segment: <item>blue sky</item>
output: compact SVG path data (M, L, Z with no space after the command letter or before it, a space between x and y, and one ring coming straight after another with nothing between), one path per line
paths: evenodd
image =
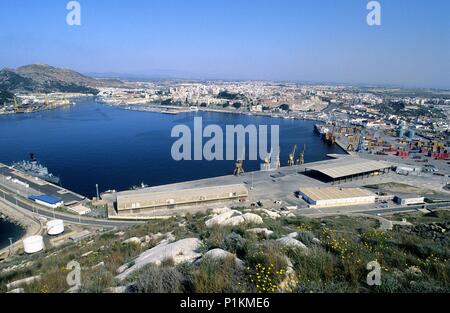
M392 84L408 86L450 88L450 0L381 0L382 12L382 26L369 27L366 22L368 0L132 0L80 0L82 12L82 26L69 28L66 22L68 0L10 0L0 2L0 67L15 67L32 63L42 63L71 68L84 73L97 72L109 72L139 74L165 73L180 76L203 78L287 80L322 82Z

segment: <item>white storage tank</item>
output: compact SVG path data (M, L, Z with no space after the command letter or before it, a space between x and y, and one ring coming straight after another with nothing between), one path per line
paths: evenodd
M44 249L44 244L43 237L41 236L32 236L23 240L23 244L25 253L30 254L32 254L40 251Z
M48 222L47 223L47 234L53 236L58 235L64 232L64 224L63 220L56 219Z

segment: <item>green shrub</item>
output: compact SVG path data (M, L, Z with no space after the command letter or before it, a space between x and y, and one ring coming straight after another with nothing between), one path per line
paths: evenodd
M229 257L222 260L218 260L210 258L203 258L198 268L194 273L194 288L196 293L235 293L244 291L246 289L245 280L244 269L237 264L234 257Z
M137 273L135 283L138 292L143 293L180 293L182 289L182 282L183 278L180 272L176 268L170 267L160 267L153 265L148 265L141 270Z
M81 292L90 293L102 293L107 288L112 286L114 278L112 274L104 269L100 269L102 270L95 271L86 275L83 275L82 280Z
M300 282L316 281L329 282L333 281L337 273L336 262L335 257L320 247L311 247L307 254L302 250L298 249L290 249L287 251L287 255L292 262Z
M306 245L309 246L311 245L313 240L315 237L313 233L309 231L302 231L298 233L297 238L299 240Z
M238 255L242 255L245 253L245 249L246 241L242 236L234 232L232 232L232 233L226 236L224 242L226 250L230 252Z

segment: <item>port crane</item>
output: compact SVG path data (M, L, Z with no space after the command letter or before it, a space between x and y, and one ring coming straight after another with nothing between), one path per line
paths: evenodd
M264 160L264 170L269 170L270 168L271 161L272 157L272 153L273 151L272 148L269 154L268 154Z
M295 163L295 153L297 149L297 144L295 144L293 150L289 155L288 162L288 166L292 167Z
M350 140L348 147L347 148L348 153L349 152L353 152L355 151L355 147L358 142L359 142L359 137L360 137L359 135L354 137Z
M275 160L275 169L279 169L281 168L280 155L280 154L279 151Z
M243 175L245 172L243 167L244 161L244 159L245 147L242 152L241 158L236 161L235 166L234 175L237 176Z
M299 158L297 160L297 165L301 165L305 164L305 158L304 158L306 150L306 144L304 144L303 147L303 149L299 156Z

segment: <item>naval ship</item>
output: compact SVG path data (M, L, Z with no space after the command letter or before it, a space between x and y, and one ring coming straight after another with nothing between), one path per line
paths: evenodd
M32 152L30 155L30 160L26 161L17 162L12 165L13 168L31 176L36 177L51 183L58 185L60 184L60 178L48 172L48 168L39 163Z

